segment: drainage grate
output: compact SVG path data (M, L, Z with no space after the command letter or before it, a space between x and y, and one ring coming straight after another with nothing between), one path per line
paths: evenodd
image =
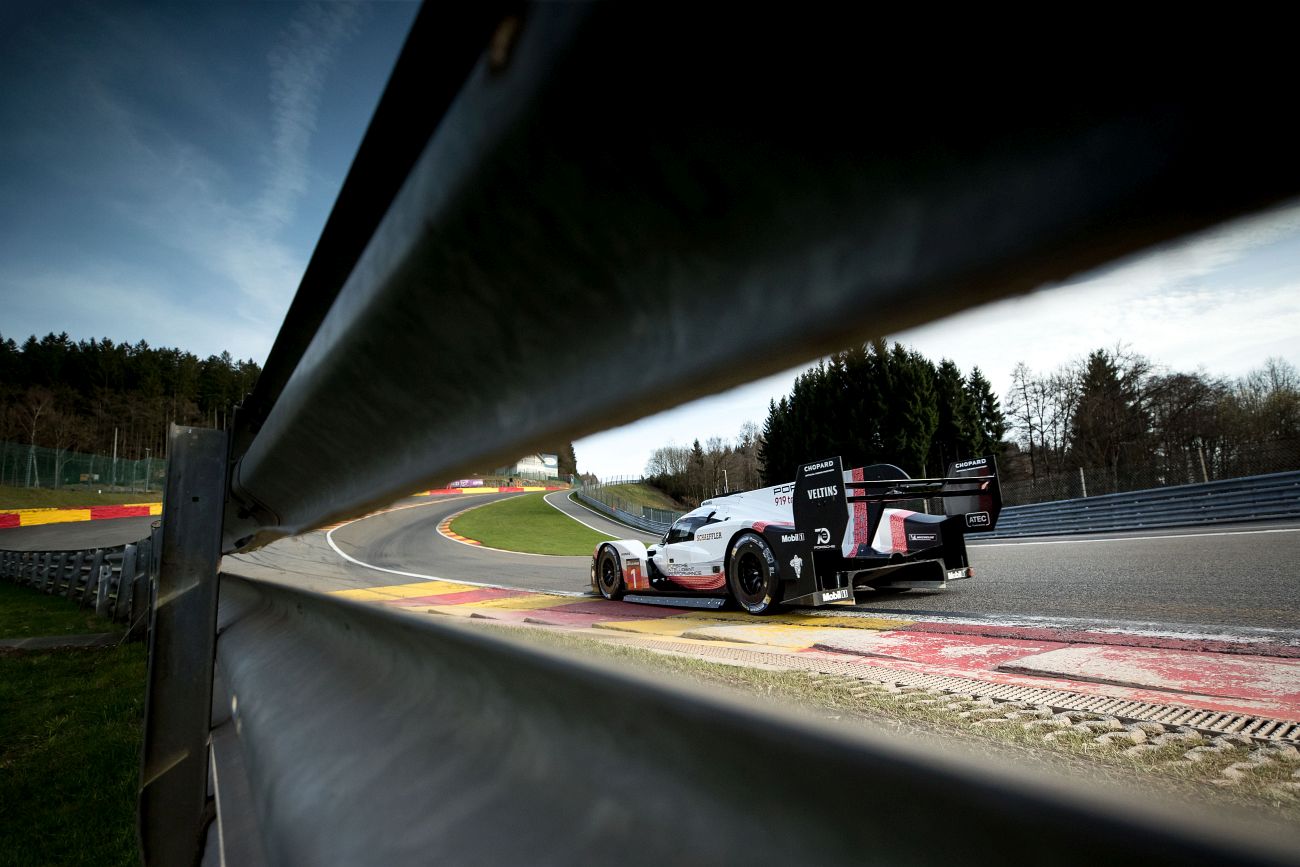
M995 683L944 675L934 675L888 668L874 664L702 644L697 646L656 639L637 639L628 642L644 648L698 657L760 664L765 666L808 671L897 686L915 687L938 693L951 693L988 698L997 701L1020 702L1049 707L1055 712L1080 711L1112 716L1123 721L1157 723L1171 727L1184 727L1210 735L1239 735L1266 742L1300 743L1300 723L1248 715L1205 711L1180 706L1156 704L1102 696L1093 696L1059 690Z

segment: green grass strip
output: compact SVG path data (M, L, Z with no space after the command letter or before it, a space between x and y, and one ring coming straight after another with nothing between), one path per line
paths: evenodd
M6 581L0 581L0 639L6 639L75 634L87 634L122 631L123 627L95 615L92 609L79 607L77 603L64 597L47 595L29 587L21 587Z
M613 538L584 526L543 501L544 494L539 492L516 496L472 509L452 521L451 528L454 532L490 547L519 552L559 555L590 555L599 543Z
M94 506L161 502L163 494L159 491L147 492L121 492L97 493L97 489L74 488L66 489L52 489L5 486L0 486L0 511L35 508L84 508Z
M0 842L0 865L139 865L135 823L146 671L146 647L138 642L111 649L45 652L0 656Z

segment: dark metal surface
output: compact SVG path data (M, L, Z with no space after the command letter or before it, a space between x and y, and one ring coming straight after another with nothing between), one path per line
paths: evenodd
M227 539L233 547L260 530L287 534L364 510L469 467L510 459L540 443L600 430L840 348L852 339L897 331L996 297L1021 292L1298 193L1300 174L1286 120L1276 109L1285 77L1225 64L1202 76L1176 57L1177 43L1161 37L1120 48L1108 26L1106 63L1061 63L1061 46L987 34L893 40L898 25L869 10L804 15L714 6L693 9L689 19L627 4L541 4L529 8L507 64L494 70L482 60L467 77L314 334L304 327L280 338L306 349L237 467Z
M725 697L657 682L513 644L430 618L415 617L223 575L218 667L236 701L233 715L268 861L275 864L517 864L949 864L974 860L1062 864L1202 864L1270 862L1268 846L1212 824L1193 825L1139 803L1072 794L991 764L929 752L869 732L836 728L755 709Z
M171 426L167 451L170 457L165 496L167 517L163 526L161 564L156 601L152 609L149 640L149 679L146 698L139 815L140 839L145 863L158 867L196 863L207 818L208 739L217 599L217 574L228 440L224 430Z

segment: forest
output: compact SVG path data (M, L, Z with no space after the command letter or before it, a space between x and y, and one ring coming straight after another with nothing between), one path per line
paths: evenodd
M1034 372L1022 363L1015 367L1004 403L1013 437L1003 462L1007 475L1040 500L1207 481L1300 468L1300 378L1294 366L1281 358L1271 358L1237 379L1200 372L1175 371L1123 346L1096 350L1049 373Z
M226 428L231 422L234 409L252 388L261 370L253 360L235 360L226 352L203 359L179 349L149 346L145 341L118 344L107 338L75 341L65 333L30 337L21 344L0 334L0 440L54 449L111 455L115 448L121 459L165 458L169 423Z

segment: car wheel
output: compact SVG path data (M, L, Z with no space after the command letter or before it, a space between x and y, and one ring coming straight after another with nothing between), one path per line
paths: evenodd
M776 559L764 538L753 533L745 533L736 540L729 551L727 575L730 592L738 605L750 614L757 615L769 613L780 604L783 588Z
M623 596L625 589L621 565L617 552L608 546L601 550L597 560L597 585L602 596L609 600L618 600Z

